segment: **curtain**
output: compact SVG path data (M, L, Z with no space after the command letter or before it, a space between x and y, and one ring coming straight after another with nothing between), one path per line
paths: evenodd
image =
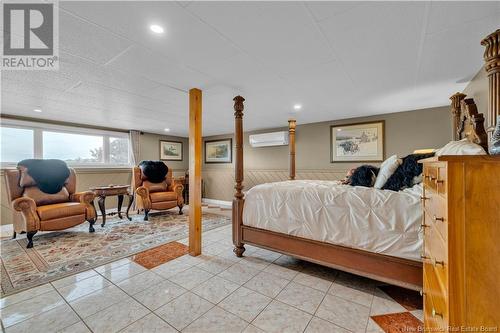
M134 130L130 130L129 134L130 140L130 145L131 149L130 150L131 160L131 164L135 166L136 165L140 162L140 131Z
M130 156L132 166L137 166L140 161L140 131L134 130L129 130L130 149ZM134 201L131 209L136 210L140 210L143 206L138 202L139 198L134 192ZM134 186L134 175L132 175L132 180L131 189L133 192Z

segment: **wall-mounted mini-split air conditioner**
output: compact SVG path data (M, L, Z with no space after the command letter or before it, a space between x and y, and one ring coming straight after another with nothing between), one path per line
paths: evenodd
M289 141L288 140L288 131L281 131L279 132L266 133L260 134L250 135L249 138L250 145L253 147L260 147L277 146L288 145Z

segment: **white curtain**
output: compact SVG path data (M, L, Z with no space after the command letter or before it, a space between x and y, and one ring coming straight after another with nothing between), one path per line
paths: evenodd
M130 140L130 145L131 149L130 150L131 160L131 164L135 166L136 165L140 162L140 131L134 130L130 130L129 134Z

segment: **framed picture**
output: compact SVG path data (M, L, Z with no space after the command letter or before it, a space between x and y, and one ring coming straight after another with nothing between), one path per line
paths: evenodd
M205 163L232 163L232 139L222 139L224 140L205 141Z
M160 140L160 160L182 161L183 157L183 149L182 142L170 141L166 141Z
M331 126L331 162L380 162L384 160L385 139L384 136L384 121L372 122Z

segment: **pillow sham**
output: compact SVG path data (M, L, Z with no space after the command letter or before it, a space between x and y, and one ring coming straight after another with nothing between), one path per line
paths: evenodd
M437 156L448 155L486 155L486 153L481 146L474 143L470 142L466 139L464 139L457 141L452 141L447 144L443 147L437 150L436 153Z
M382 163L374 185L374 188L381 189L385 184L389 178L396 170L398 168L402 161L403 160L399 159L397 155L392 155L392 156L388 158Z

